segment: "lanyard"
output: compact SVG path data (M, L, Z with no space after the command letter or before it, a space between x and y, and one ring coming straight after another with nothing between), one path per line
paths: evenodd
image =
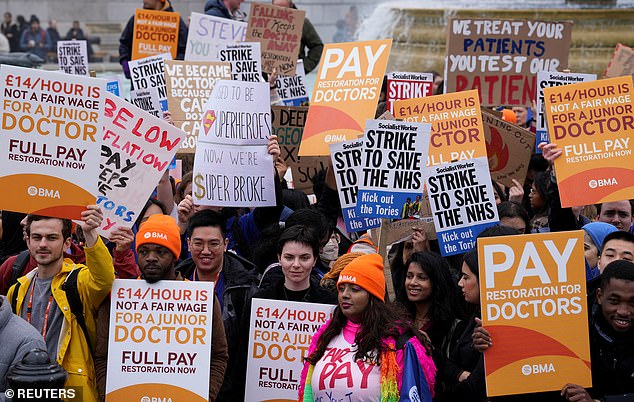
M48 322L50 310L53 298L52 294L50 294L45 313L42 328L41 334L46 341L46 334L48 327ZM32 287L29 299L27 306L27 322L31 324L31 316L33 304L33 296L35 291L35 287L38 276L36 275L34 278Z

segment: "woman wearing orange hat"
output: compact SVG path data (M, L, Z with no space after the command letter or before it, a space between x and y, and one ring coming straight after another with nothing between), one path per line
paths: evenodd
M304 366L299 393L299 401L333 400L360 401L399 401L405 371L416 370L425 390L429 397L420 400L432 400L436 369L429 353L411 327L399 319L404 314L393 305L385 302L385 281L382 258L376 253L356 257L340 273L337 285L339 305L335 308L332 318L313 337ZM406 364L406 348L415 350L415 367Z

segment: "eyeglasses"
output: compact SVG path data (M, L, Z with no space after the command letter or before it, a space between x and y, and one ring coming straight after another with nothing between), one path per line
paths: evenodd
M199 251L197 252L203 251L206 247L211 251L218 251L218 250L223 244L222 242L218 241L211 241L207 242L201 241L193 241L190 245L190 249L193 251Z

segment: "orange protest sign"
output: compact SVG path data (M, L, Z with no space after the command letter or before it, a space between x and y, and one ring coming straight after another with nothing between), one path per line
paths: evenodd
M132 56L132 60L165 53L171 53L172 58L176 58L177 55L180 14L175 12L169 12L141 9L137 9L135 14Z
M614 78L544 89L550 140L563 150L563 154L555 160L555 165L562 206L565 207L622 200L634 198L634 157L629 142L634 131L634 114L632 98L634 91L632 76Z
M566 232L483 238L478 238L478 254L480 270L480 298L483 325L490 333L494 344L484 353L487 397L559 390L568 382L587 387L591 386L591 377L583 246L583 231Z
M382 83L390 51L392 39L359 42L326 44L323 53L299 152L299 156L316 156L329 155L328 144L357 138L363 134L366 120L374 117Z
M487 156L484 132L477 90L471 90L462 92L433 96L429 97L394 101L395 118L407 121L423 122L432 124L428 159L427 166L432 166Z

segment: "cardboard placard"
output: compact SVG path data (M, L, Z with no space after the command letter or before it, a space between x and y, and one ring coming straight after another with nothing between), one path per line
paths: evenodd
M84 40L72 40L68 41L57 41L57 53L59 69L64 73L76 75L88 75L89 71L88 64L88 57L86 41Z
M448 24L448 35L445 72L445 92L449 93L475 89L479 91L481 104L485 106L510 105L519 105L530 107L536 92L536 72L541 71L555 71L568 68L568 53L571 41L572 22L488 19L471 19L451 18Z
M179 145L185 136L183 132L160 118L150 115L141 109L110 93L106 93L105 102L104 126L99 167L97 203L103 209L104 217L100 233L108 238L111 231L121 226L131 228L160 179L163 173L167 169L175 155Z
M392 41L388 39L371 41L329 44L325 45L314 88L302 143L300 149L300 156L312 156L329 155L328 144L357 138L362 135L366 120L374 118Z
M129 65L131 80L131 90L154 88L158 90L159 101L162 111L167 111L168 109L166 81L164 71L164 64L165 60L171 60L171 55L166 53L141 59L130 61Z
M191 14L185 56L185 61L218 61L218 47L224 44L243 42L246 37L246 33L247 23L245 22L212 16L194 12Z
M634 49L625 45L619 43L616 47L609 64L604 74L604 78L611 78L634 74Z
M306 79L304 69L303 62L301 59L297 61L296 76L278 76L276 83L276 89L278 95L286 106L298 106L307 105L309 101L308 92L306 85Z
M550 137L563 151L562 155L554 161L562 206L566 207L624 200L634 198L634 158L631 141L634 122L634 103L632 99L634 92L632 76L626 76L570 85L548 88L544 90Z
M170 12L142 9L137 9L135 13L134 26L134 31L132 55L132 60L144 58L165 53L170 53L172 58L176 58L178 49L178 42L180 19L180 14L176 12Z
M256 42L246 42L235 44L223 44L218 46L218 60L222 62L228 62L231 66L231 79L239 81L254 82L259 82L263 80L262 75L261 58L260 43Z
M159 92L157 88L150 87L146 89L130 90L130 102L137 107L155 117L162 118L163 114L160 103Z
M295 74L297 60L300 50L305 11L293 8L253 2L250 9L246 40L252 42L260 42L262 53L262 68L264 72L269 73L275 72L280 75L291 76Z
M390 72L387 76L387 85L386 102L387 110L394 115L394 101L406 99L421 98L432 95L433 85L433 73L401 72Z
M484 354L487 392L488 397L551 391L560 391L565 384L577 384L588 389L592 385L586 299L586 280L583 268L584 262L583 231L565 232L481 238L477 242L480 271L480 298L483 325L490 333L494 343Z
M0 200L0 209L11 211L74 219L78 219L87 205L94 204L97 187L97 182L100 141L103 125L104 97L106 82L99 79L4 65L0 70L0 91L2 98L2 134L0 138L0 147L3 166L0 175L0 185L8 191Z
M115 279L112 289L111 299L106 392L106 402L160 399L199 402L208 401L212 336L212 320L214 297L214 282L196 281L160 281L151 285L144 280L127 280Z
M214 85L218 79L231 79L231 68L228 63L210 62L176 61L168 60L164 62L168 105L175 125L186 133L187 137L183 140L179 148L179 152L186 153L194 153L196 147L198 134L202 125L203 109L212 92Z
M303 361L307 354L311 339L315 332L331 318L334 306L322 304L259 299L254 298L251 309L245 395L245 400L254 402L275 401L295 401L297 397Z

